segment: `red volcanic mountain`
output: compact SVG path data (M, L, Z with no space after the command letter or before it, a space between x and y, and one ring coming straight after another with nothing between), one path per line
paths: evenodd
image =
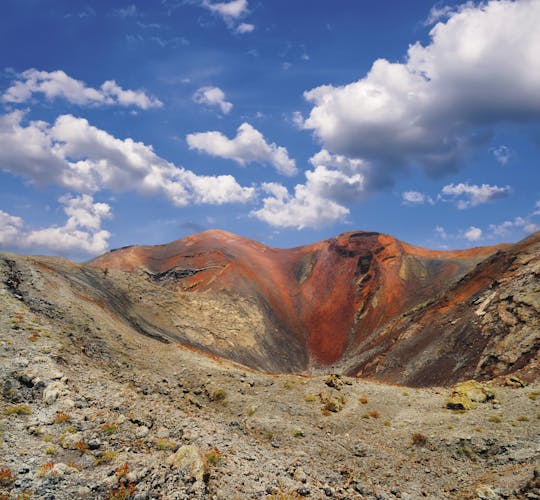
M276 249L223 231L211 230L164 245L129 247L113 251L90 262L89 266L144 275L156 287L164 287L183 299L188 294L200 301L201 315L206 309L204 301L220 297L223 321L214 316L215 334L213 339L212 324L206 326L204 335L186 334L187 328L181 324L172 329L160 322L160 334L170 340L177 340L256 368L272 371L313 371L333 368L377 377L381 366L381 378L398 381L406 380L418 384L423 383L385 362L385 353L395 350L399 337L415 338L414 328L404 320L416 311L422 310L452 287L452 297L443 299L449 304L422 316L422 341L416 349L429 348L436 335L439 343L448 325L439 321L439 315L464 300L468 300L486 286L485 275L470 279L474 283L459 281L478 264L494 254L509 251L505 246L455 251L431 251L407 244L387 235L370 232L352 232L310 245L289 249ZM427 377L431 383L459 378L461 372L451 373L454 364L445 356L445 375ZM233 318L236 326L227 328L222 325ZM156 319L146 317L144 322L156 324Z

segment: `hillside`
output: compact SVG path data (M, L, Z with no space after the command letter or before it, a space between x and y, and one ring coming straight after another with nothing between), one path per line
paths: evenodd
M0 254L0 498L95 499L264 499L499 498L532 498L540 493L538 465L538 314L539 234L510 247L445 253L425 251L374 233L351 233L306 247L279 251L223 232L209 232L159 247L134 247L112 252L86 265L63 259ZM478 389L481 401L464 410L447 409L452 389L435 385L469 377L495 378ZM430 388L411 388L369 380L375 378ZM323 325L314 334L306 324ZM522 378L504 378L506 372L515 372ZM328 374L268 373L302 371ZM321 331L331 338L320 340Z
M361 346L363 352L372 352L380 343L379 333L389 322L412 308L439 294L496 249L486 248L449 252L430 251L406 244L386 235L362 232L347 233L312 245L285 250L272 248L222 231L207 231L169 244L151 247L131 247L109 252L88 264L105 272L123 271L121 278L115 273L114 285L118 287L122 278L144 277L146 287L152 285L153 293L162 293L172 298L173 304L167 299L167 311L148 312L146 302L141 310L136 297L129 299L146 324L166 338L177 340L258 369L276 372L328 370ZM180 302L196 303L204 308L194 325L184 306L177 308Z

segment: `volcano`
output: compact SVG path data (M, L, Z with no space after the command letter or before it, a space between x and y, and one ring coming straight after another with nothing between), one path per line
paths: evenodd
M350 232L313 244L290 249L278 249L220 230L211 230L164 245L152 246L134 246L112 251L87 264L108 274L112 270L144 277L154 287L163 289L184 300L188 295L197 296L202 311L204 299L220 310L205 327L205 335L198 335L192 325L175 324L145 314L145 324L160 325L163 336L170 340L182 342L258 369L280 372L285 371L317 372L338 369L347 373L412 383L451 381L472 370L489 341L471 320L471 315L457 310L471 300L475 300L515 259L513 255L531 247L538 249L538 235L518 247L504 246L476 248L458 251L433 251L407 244L387 235L373 232ZM416 369L400 358L407 355L400 339L406 344L417 364ZM445 342L448 336L452 338L451 346L434 351L434 346ZM481 262L490 272L473 271ZM507 364L498 371L507 372L513 367ZM388 354L400 351L400 355L386 358ZM493 375L497 372L487 370L484 375ZM175 315L182 317L182 311L175 311ZM440 299L444 304L433 306Z

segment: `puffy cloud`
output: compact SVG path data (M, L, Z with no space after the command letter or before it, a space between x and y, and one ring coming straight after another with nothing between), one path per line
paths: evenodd
M171 163L156 155L152 147L128 138L121 140L89 124L87 120L69 115L60 115L52 126L44 122L30 122L27 126L22 125L23 112L17 111L0 117L0 168L15 175L24 177L40 184L53 183L77 192L90 193L106 188L116 192L134 190L143 194L164 196L176 206L185 206L192 203L245 203L254 197L254 188L240 186L231 175L211 176L201 176Z
M227 2L222 2L212 3L208 0L203 0L202 6L215 13L219 15L227 21L240 18L247 13L248 9L248 0L234 0Z
M64 207L64 211L69 218L63 226L55 226L36 230L26 229L23 219L0 211L0 246L30 249L36 251L50 251L63 254L83 253L93 255L105 252L108 248L109 232L101 228L102 219L111 217L110 205L103 203L95 203L90 195L77 196L65 195L58 200Z
M15 111L6 115L0 115L0 168L16 175L28 178L39 184L45 184L49 182L60 183L63 171L69 170L69 166L56 146L51 136L49 124L42 121L35 121L26 127L20 125L25 114L21 111Z
M142 109L157 108L164 104L158 99L147 95L143 90L125 90L113 80L105 81L99 89L88 87L84 82L71 78L62 70L52 72L40 71L32 68L21 73L18 80L9 87L2 96L3 101L9 103L23 103L29 101L34 94L43 94L47 100L62 98L73 104L84 106L102 106L107 105L134 106Z
M455 203L458 209L462 210L473 207L499 199L508 196L511 191L509 186L500 187L486 184L478 185L471 185L467 183L460 183L456 184L449 184L443 187L438 195L434 198L418 191L406 191L401 194L404 205L421 205L427 203L434 206L439 201L447 202L451 201Z
M460 183L458 184L451 184L444 186L441 192L442 197L449 196L456 200L458 209L465 209L489 202L501 198L508 196L511 190L509 186L500 187L486 184L478 185L471 185L467 183Z
M315 167L313 171L306 171L305 174L307 181L306 185L308 190L322 198L326 198L340 203L356 201L365 196L366 186L366 177L365 173L367 166L362 160L354 159L350 159L341 155L333 155L326 150L322 150L310 158L310 163Z
M24 223L20 217L13 216L1 210L0 211L0 245L5 246L12 245L18 238L22 227Z
M404 202L404 203L414 205L420 205L425 203L426 201L426 195L420 192L414 191L407 191L403 193L402 194L402 198Z
M213 13L221 17L224 21L229 29L233 30L236 34L244 34L252 32L256 27L252 24L243 22L239 24L236 23L249 12L249 7L248 0L233 0L225 2L213 2L209 0L202 0L201 6Z
M489 226L490 236L506 237L510 236L514 230L518 229L522 229L526 234L531 234L539 230L540 230L540 225L537 224L530 220L530 216L525 218L523 217L517 217L514 219L505 221L499 224L490 224Z
M352 175L348 175L338 170L332 169L322 165L317 167L312 171L306 171L305 174L307 179L306 188L312 193L318 197L340 202L347 202L357 200L364 192L364 176L359 173Z
M284 175L294 175L297 171L295 161L289 158L287 148L278 146L274 143L268 144L261 133L248 123L243 123L238 128L236 137L229 139L221 133L216 131L189 134L186 138L189 148L204 152L213 156L232 160L241 165L255 162L271 164L280 173Z
M465 237L468 241L473 242L479 241L482 238L483 232L480 228L474 226L470 226L469 228L464 234Z
M344 172L351 174L353 173L364 172L369 168L368 164L363 160L359 159L352 159L344 155L332 154L327 149L323 149L311 157L309 161L315 167L322 165L335 167Z
M392 178L396 168L417 164L432 174L439 174L456 168L469 150L487 140L491 126L504 122L518 122L540 117L540 60L537 55L540 51L540 3L536 0L493 0L476 4L469 2L454 10L432 13L433 21L446 17L445 22L438 22L430 31L431 41L426 46L417 43L409 47L404 63L393 63L383 59L376 60L367 75L358 81L342 86L324 85L305 92L305 97L313 106L303 128L312 130L323 146L337 153L356 158L362 158L374 164L373 175Z
M206 86L198 89L193 96L193 99L196 103L208 106L218 106L223 114L227 114L233 109L233 104L225 100L225 94L220 88L211 86Z
M253 32L255 30L255 26L252 24L246 23L242 23L237 26L237 27L235 31L239 34L244 34Z
M350 212L343 204L361 199L365 194L365 176L363 172L366 166L363 161L350 159L340 155L332 155L326 150L322 150L309 160L315 168L305 172L306 183L295 185L293 196L283 185L271 183L263 185L263 189L270 195L263 199L263 206L260 210L251 211L252 215L274 226L283 227L294 227L301 229L308 227L318 227L344 219Z
M251 214L261 220L275 227L294 227L301 229L308 227L317 227L334 222L345 217L350 212L347 208L325 198L320 197L306 186L300 184L296 186L294 196L290 195L284 186L274 183L265 183L262 187L264 191L271 195L263 199L263 207L258 210L252 211Z
M439 240L448 241L463 241L464 239L470 242L477 242L481 240L489 240L499 242L505 240L510 241L514 239L520 238L524 235L530 234L540 230L540 225L533 219L540 214L540 211L533 211L528 214L523 216L518 216L512 219L506 220L497 224L489 224L483 229L472 224L467 230L459 230L454 233L448 233L442 226L436 226L435 231ZM536 207L540 206L538 201Z

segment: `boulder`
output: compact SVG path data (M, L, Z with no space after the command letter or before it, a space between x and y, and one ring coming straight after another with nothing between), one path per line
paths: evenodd
M184 445L174 454L168 457L167 464L173 469L185 471L185 477L196 482L203 482L207 471L207 467L205 459L198 447L191 445Z
M486 385L470 379L469 381L461 382L455 385L452 390L450 397L446 404L447 408L455 410L469 410L478 402L482 403L494 399L494 393L488 389Z

